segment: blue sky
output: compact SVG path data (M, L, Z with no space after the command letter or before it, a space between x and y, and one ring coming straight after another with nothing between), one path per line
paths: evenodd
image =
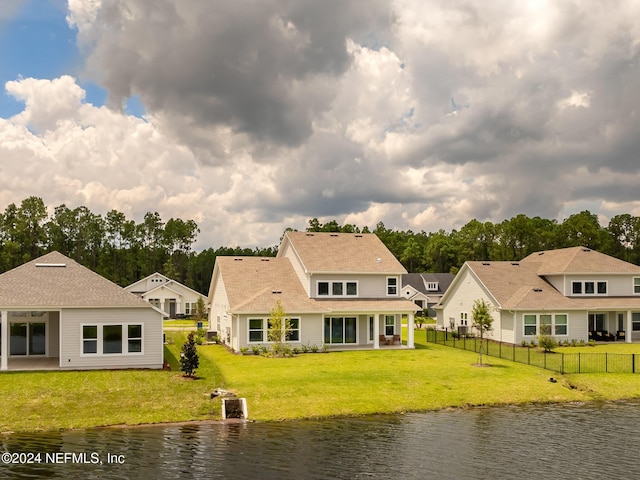
M63 203L70 207L85 206L103 216L113 208L140 222L146 212L157 212L164 218L194 219L201 228L198 247L226 245L257 246L275 245L286 227L304 229L310 217L372 227L381 221L390 228L432 232L462 227L471 220L499 222L519 214L561 220L586 208L597 215L604 226L613 215L624 213L640 216L640 121L640 61L640 1L619 0L615 7L591 0L514 2L510 0L340 0L327 9L323 2L267 0L261 2L216 0L162 1L138 0L1 0L0 9L0 210L31 195L41 196L50 210Z

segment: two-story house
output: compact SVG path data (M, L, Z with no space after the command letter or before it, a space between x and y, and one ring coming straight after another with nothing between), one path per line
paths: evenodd
M640 267L584 247L573 247L564 249L536 252L517 262L483 262L479 261L465 262L437 307L437 327L455 330L461 327L470 329L473 322L472 313L474 301L482 299L491 306L494 323L489 338L515 344L536 339L543 328L558 340L624 340L628 342L640 340Z
M285 232L276 258L254 257L216 257L208 299L209 309L209 330L218 333L222 340L234 350L255 345L268 346L269 316L279 301L291 322L291 327L287 340L291 346L302 345L325 346L330 349L390 347L394 345L401 346L402 318L406 317L408 324L408 336L405 347L414 348L413 326L416 304L401 297L401 277L407 272L375 234Z

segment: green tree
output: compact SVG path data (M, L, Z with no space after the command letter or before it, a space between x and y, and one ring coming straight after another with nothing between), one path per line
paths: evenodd
M484 334L492 330L493 318L490 311L490 305L485 302L484 299L479 299L474 302L472 313L472 317L473 321L472 326L474 328L479 332L480 340L480 344L478 364L482 367L483 344Z
M548 353L553 351L558 345L557 341L551 336L551 325L547 324L541 324L540 327L540 333L538 336L538 343L540 347L544 349L544 353Z
M190 332L184 344L182 345L180 357L180 369L184 374L186 376L191 377L195 376L196 371L199 366L199 357L197 352L194 332Z
M269 342L272 342L274 355L280 355L283 351L283 344L289 336L292 328L291 319L287 317L280 300L278 300L275 307L271 310L271 314L268 323L268 327L267 338Z

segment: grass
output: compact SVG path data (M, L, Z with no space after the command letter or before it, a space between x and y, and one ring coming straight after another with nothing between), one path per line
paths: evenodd
M175 341L164 348L166 357L174 371L148 371L130 370L75 372L17 372L0 374L0 396L3 400L3 414L0 418L0 432L52 430L123 424L137 424L220 419L220 400L210 400L209 393L218 386L247 398L250 418L260 421L428 410L482 405L590 401L640 397L640 375L592 374L556 376L558 383L549 383L550 371L485 356L491 367L482 369L471 365L477 361L476 353L425 343L424 331L416 331L416 350L386 350L303 354L293 358L271 358L233 355L218 345L199 346L200 364L197 380L184 380L178 371L179 352L185 333L178 331L169 333ZM587 347L591 353L599 347Z

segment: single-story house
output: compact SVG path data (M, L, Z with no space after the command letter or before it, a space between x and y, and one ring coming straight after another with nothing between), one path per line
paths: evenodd
M376 235L320 232L285 232L276 258L258 257L216 257L208 299L209 309L209 330L217 333L226 344L235 351L256 346L269 346L268 335L270 313L279 301L292 325L286 342L292 347L307 345L332 349L367 348L414 348L414 315L418 307L401 296L401 278L407 272ZM403 318L408 322L408 336L405 346L400 343Z
M125 290L138 296L165 312L165 318L176 318L194 315L196 309L196 305L199 298L205 299L203 295L181 283L157 272L156 272L126 287Z
M496 340L516 344L533 341L545 330L559 341L616 340L630 342L640 340L640 267L584 247L573 247L561 249L536 252L519 261L472 261L464 264L437 307L437 327L465 332L471 330L473 305L476 300L483 300L490 306L493 319L493 330L487 336Z
M162 312L156 308L101 276L58 252L51 252L0 275L0 370L72 369L163 368L163 353Z

